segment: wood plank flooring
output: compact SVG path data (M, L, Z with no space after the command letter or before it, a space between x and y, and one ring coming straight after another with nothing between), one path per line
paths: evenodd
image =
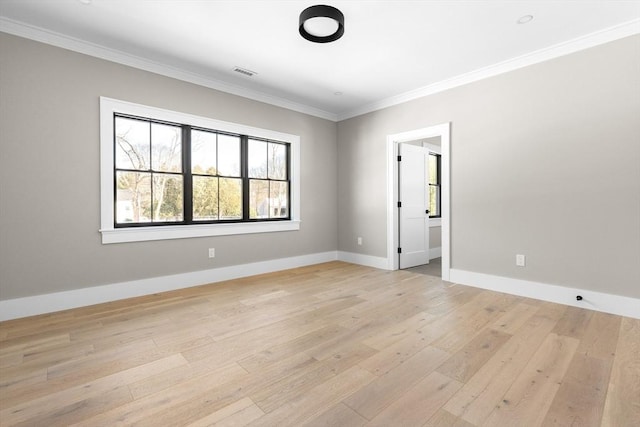
M640 320L632 319L442 282L439 278L402 271L390 272L339 262L335 262L0 323L0 426L102 426L125 425L158 426L468 426L640 426Z

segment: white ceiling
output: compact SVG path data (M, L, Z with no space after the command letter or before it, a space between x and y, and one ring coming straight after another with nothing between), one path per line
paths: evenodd
M349 117L408 97L425 89L466 76L526 57L532 58L554 46L574 44L579 49L576 40L611 33L616 37L640 32L640 1L405 1L323 0L319 1L217 0L0 0L0 30L39 39L189 80L272 103L334 119ZM318 45L305 40L298 33L298 18L301 11L314 4L329 4L340 9L345 17L345 34L339 41ZM237 66L257 72L252 78L232 71ZM533 15L534 19L525 25L516 23L524 15Z

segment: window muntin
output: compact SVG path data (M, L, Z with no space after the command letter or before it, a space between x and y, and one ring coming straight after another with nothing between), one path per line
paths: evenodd
M289 152L289 143L254 139L246 135L233 135L210 129L195 128L187 124L166 123L147 118L114 114L114 139L115 159L114 170L115 188L114 227L193 224L254 221L290 220ZM263 178L261 186L254 177Z
M436 153L429 153L428 159L429 165L429 172L428 183L429 193L428 197L429 203L429 218L441 218L441 155Z

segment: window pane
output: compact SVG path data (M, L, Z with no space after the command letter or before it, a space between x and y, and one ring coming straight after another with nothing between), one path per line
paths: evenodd
M152 169L156 171L178 172L182 172L182 147L181 128L176 126L153 123L151 125L152 153Z
M429 184L435 184L435 185L439 184L437 181L438 172L437 167L438 169L438 165L437 156L433 154L430 154L428 158L429 164Z
M269 218L269 181L263 180L250 180L250 218L254 219L261 218Z
M440 208L439 204L440 190L440 186L435 186L429 185L429 201L430 205L429 210L429 216L434 217L440 216Z
M288 216L288 182L270 181L269 213L271 218L280 218Z
M182 176L166 174L159 174L155 173L153 177L153 222L170 222L183 220L183 180Z
M248 140L248 169L250 178L267 178L267 143L262 141L252 140Z
M242 219L242 188L241 179L225 178L219 178L219 219L223 220L228 219Z
M193 176L193 220L218 220L218 177L205 177Z
M218 134L218 171L221 176L240 176L240 137Z
M127 172L116 172L116 223L120 224L127 223L142 223L151 221L151 173Z
M150 123L146 121L115 117L115 164L116 168L123 169L148 170L150 167Z
M269 167L268 178L270 179L287 180L287 175L286 146L282 144L270 143L268 145L268 161Z
M191 132L191 151L192 173L203 174L216 175L216 134L212 132L193 130Z

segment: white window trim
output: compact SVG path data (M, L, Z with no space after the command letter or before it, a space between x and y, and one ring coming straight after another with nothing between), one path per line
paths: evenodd
M101 223L102 244L199 237L242 234L300 230L300 136L294 135L191 115L104 97L100 97L100 147ZM115 113L120 113L150 118L262 138L290 143L291 168L290 172L291 200L291 220L285 221L215 224L206 224L120 228L114 227L114 152L113 148L114 134L113 118Z

